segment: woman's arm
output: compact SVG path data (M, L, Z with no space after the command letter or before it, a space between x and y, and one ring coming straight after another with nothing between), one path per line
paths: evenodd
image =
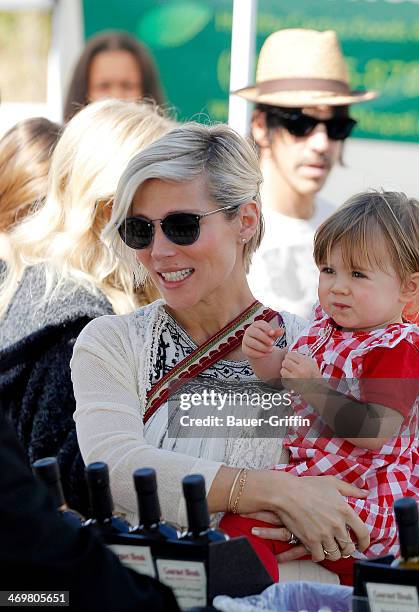
M240 514L249 514L264 510L272 512L279 516L283 525L300 539L303 544L310 550L314 561L320 561L325 558L323 548L332 549L336 547L335 539L348 540L347 526L352 529L357 539L355 543L358 549L362 551L369 546L369 537L368 530L352 508L345 502L344 495L363 499L368 493L333 477L308 477L300 478L284 472L268 470L249 470L238 509ZM232 483L237 472L235 468L221 467L213 481L208 496L209 507L212 512L225 511ZM354 550L354 546L349 544L342 549L342 554L351 554Z
M140 466L147 465L156 469L163 516L167 519L185 525L185 512L180 483L185 474L194 472L202 473L206 477L209 507L212 512L227 510L230 491L237 469L223 466L219 463L153 447L145 441L132 358L127 353L127 343L117 326L117 316L94 320L82 333L76 344L72 364L72 372L77 408L75 417L81 451L86 462L101 460L108 462L115 504L132 515L136 513L136 502L132 480L132 472ZM367 493L331 477L299 479L291 475L267 470L250 470L240 503L239 510L245 514L265 510L277 513L286 526L311 548L314 559L323 560L322 543L326 544L335 535L346 534L346 525L352 526L362 550L368 543L368 534L361 522L342 496L364 497ZM114 329L105 329L109 324Z
M76 411L74 415L80 449L85 463L102 460L108 464L115 506L127 515L129 521L135 522L137 518L137 503L132 476L136 468L143 466L153 467L156 471L162 512L165 519L186 526L186 510L182 494L181 481L184 476L191 473L204 474L208 490L222 463L157 448L148 443L144 436L144 426L138 397L137 376L133 354L130 348L130 342L120 317L108 316L93 320L83 331L76 343L71 364L73 384L76 401Z

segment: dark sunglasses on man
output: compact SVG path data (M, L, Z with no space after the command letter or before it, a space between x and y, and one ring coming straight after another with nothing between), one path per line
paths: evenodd
M319 124L323 124L327 132L328 138L332 140L345 140L350 134L357 122L353 119L347 116L335 116L329 119L320 119L303 113L301 109L287 109L276 107L266 107L267 123L268 127L277 127L282 126L292 135L296 137L306 137L310 135Z
M166 238L176 245L187 246L192 244L198 240L200 233L200 220L206 217L224 211L231 211L237 209L241 204L223 207L212 211L199 214L195 213L180 212L170 213L161 219L151 219L141 216L135 216L127 217L118 228L119 235L125 244L131 248L138 250L144 249L150 246L153 240L155 229L154 223L159 222L161 228Z

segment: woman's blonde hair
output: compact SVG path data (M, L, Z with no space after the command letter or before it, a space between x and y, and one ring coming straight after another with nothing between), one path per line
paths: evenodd
M147 276L147 272L140 267L135 257L135 252L124 244L118 234L118 228L123 222L131 206L136 191L149 178L180 182L190 181L204 175L210 196L220 208L254 201L261 210L260 187L262 179L256 154L251 144L226 125L221 124L210 126L190 122L175 128L163 136L132 158L121 177L115 196L111 219L104 231L105 238L114 242L116 252L129 263L137 281L141 283ZM263 222L261 214L259 225L253 237L244 245L244 267L248 270L253 253L259 245L263 234ZM238 214L237 210L224 213L228 219Z
M404 193L383 191L381 192L365 192L356 195L351 198L319 227L315 235L314 244L314 258L318 266L329 261L332 248L337 245L341 248L343 261L349 268L354 269L364 264L375 265L387 272L386 262L390 256L391 263L402 283L412 274L419 271L419 200L407 197Z
M17 225L10 234L12 257L6 277L0 291L0 316L4 313L16 289L25 267L38 264L45 264L46 276L45 300L69 280L94 292L101 290L107 296L117 313L126 312L137 306L134 290L132 274L128 265L115 256L107 241L101 238L102 230L108 219L118 180L130 158L145 146L174 126L173 122L161 115L155 107L150 104L108 100L90 104L78 113L66 126L53 154L50 172L48 193L45 203L32 215Z
M45 118L39 117L24 120L18 123L6 132L0 140L0 232L7 232L14 223L26 216L36 201L45 198L47 190L47 179L52 153L60 135L61 127Z

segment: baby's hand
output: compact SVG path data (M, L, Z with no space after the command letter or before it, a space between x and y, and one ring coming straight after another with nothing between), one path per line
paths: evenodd
M246 329L242 343L242 349L244 354L251 359L256 359L265 357L271 353L276 339L280 337L284 334L284 328L279 328L273 329L266 321L258 320L253 323Z
M314 378L321 378L321 374L315 359L309 356L300 354L296 351L291 351L286 354L282 363L281 373L281 377L284 378L300 379L304 380Z

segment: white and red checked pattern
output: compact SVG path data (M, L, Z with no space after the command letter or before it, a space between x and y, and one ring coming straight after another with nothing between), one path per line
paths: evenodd
M418 420L418 398L405 420L399 436L390 440L379 452L366 450L355 446L345 439L331 437L332 432L323 425L320 430L317 412L295 394L293 406L297 415L310 419L312 427L301 433L301 429L294 434L290 432L284 442L290 453L290 464L274 467L300 476L331 475L369 491L368 498L364 500L349 498L349 503L370 531L371 545L363 554L355 553L357 557L374 557L387 554L398 554L397 532L392 507L395 500L402 496L412 496L419 500L419 455L417 434ZM355 399L360 399L359 380L362 376L363 356L374 347L395 347L403 338L419 349L419 332L416 326L409 324L393 324L384 329L367 332L344 332L338 329L331 320L321 309L316 309L316 318L309 329L289 348L315 358L323 376L331 382L334 389L349 392ZM340 380L344 384L342 389L335 383ZM325 436L319 438L319 431Z

